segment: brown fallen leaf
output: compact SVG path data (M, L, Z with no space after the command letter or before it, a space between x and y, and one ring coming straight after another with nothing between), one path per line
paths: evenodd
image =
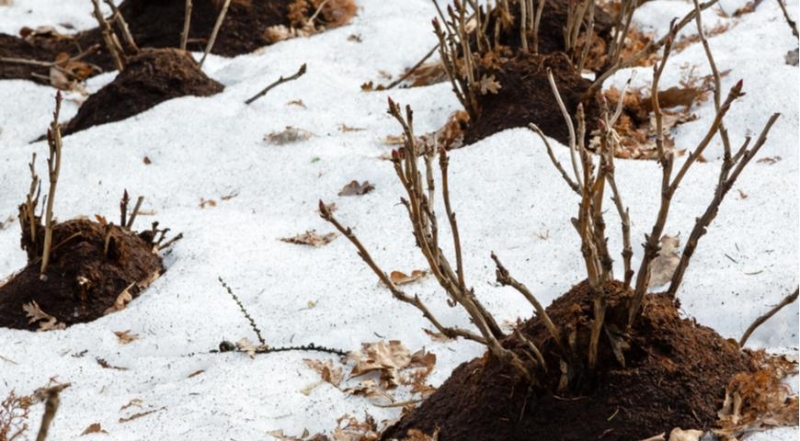
M755 162L760 163L764 163L770 165L774 164L783 159L782 158L781 156L774 156L772 157L767 157L760 159Z
M359 184L357 180L352 180L349 184L345 185L342 189L338 194L340 196L358 196L366 194L374 190L376 188L367 181L362 182L364 183Z
M692 429L686 430L676 427L670 433L668 441L700 441L700 439L704 434L704 432L700 430L696 430Z
M205 372L206 371L201 369L193 372L188 375L187 378L192 378L201 374Z
M481 95L485 95L488 93L497 94L502 87L498 81L496 80L494 75L489 76L483 75L479 83Z
M282 429L269 431L266 433L279 441L327 441L327 437L324 437L324 435L318 434L311 436L309 431L306 429L304 429L301 435L297 436L286 435Z
M337 234L333 232L322 235L318 235L314 230L307 230L305 233L299 234L293 237L279 239L284 242L302 245L306 245L315 247L319 247L327 244L334 240L337 236Z
M38 331L44 331L65 329L66 325L63 323L58 323L55 317L41 310L36 300L31 302L22 306L22 307L25 312L27 317L29 317L28 323L31 324L41 320Z
M674 236L664 235L661 239L661 249L656 257L650 264L650 278L648 286L652 287L664 285L671 280L674 273L680 260L680 239L678 235Z
M363 396L367 398L379 398L388 400L390 402L395 402L394 398L383 388L379 385L377 381L373 379L366 379L368 380L361 381L358 386L345 389L343 393L359 396Z
M339 124L339 129L340 131L345 133L352 132L360 132L365 130L364 128L354 127L352 127L342 123L343 124Z
M272 144L278 145L282 145L304 141L314 135L308 131L290 126L286 126L284 130L279 132L273 132L265 136L264 140Z
M143 161L143 162L145 165L149 165L152 164L152 160L147 156L144 156Z
M208 206L209 207L214 207L218 206L216 201L212 199L206 200L205 198L201 198L199 206L202 210Z
M95 433L99 433L108 434L108 432L102 428L102 427L100 423L93 423L88 426L81 434L81 436L83 436Z
M303 101L300 99L295 99L297 100L292 100L286 103L287 106L296 106L305 109L307 108Z
M401 285L408 284L421 279L428 273L423 270L413 270L409 276L404 273L399 271L392 271L390 274L390 278L392 282L396 285Z
M342 367L333 367L333 361L329 359L324 361L311 359L304 359L304 361L307 365L318 373L319 373L323 381L327 382L338 388L343 379L343 371Z
M371 416L367 415L365 421L361 422L356 418L349 415L344 415L337 419L337 425L332 434L332 441L377 441L380 437L380 430L378 430L377 423Z
M143 407L144 401L140 398L133 398L126 404L122 406L119 410L121 412L126 409L135 406L141 408Z
M120 293L112 306L108 308L104 311L103 315L107 315L124 309L127 305L133 298L129 290L137 283L133 282Z
M363 343L361 352L349 352L348 357L356 363L351 372L351 377L357 377L375 371L380 371L381 385L384 389L390 389L396 387L400 384L399 375L399 370L406 368L411 363L411 352L400 341L392 340L388 342L382 341L374 343Z
M118 339L120 344L125 345L131 343L139 338L139 334L131 334L129 329L125 331L113 331L115 335L116 335Z

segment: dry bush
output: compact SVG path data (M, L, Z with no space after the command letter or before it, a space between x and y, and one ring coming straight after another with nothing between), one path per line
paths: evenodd
M13 390L9 394L0 404L0 441L24 440L29 427L27 421L29 416L31 401L30 396L17 396Z

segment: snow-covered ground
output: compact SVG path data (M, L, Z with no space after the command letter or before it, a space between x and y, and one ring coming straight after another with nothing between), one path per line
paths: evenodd
M381 408L362 397L347 395L327 383L301 393L320 378L302 360L332 358L315 353L288 352L249 357L240 353L207 354L223 340L256 339L240 311L216 279L222 276L245 304L271 347L312 343L355 351L365 342L396 338L414 351L425 346L439 357L430 382L439 385L457 365L483 353L483 347L467 342L436 343L421 330L431 327L414 308L393 300L343 237L317 249L279 241L312 228L323 234L333 230L316 212L318 199L338 204L337 218L352 227L385 271L423 269L425 262L414 246L391 163L378 159L392 149L380 140L401 130L386 112L386 96L414 108L417 134L438 129L459 105L448 84L386 92L361 92L360 84L410 67L436 43L429 21L436 13L429 0L360 0L359 15L351 25L308 38L291 40L233 59L209 57L205 72L226 86L225 92L209 98L188 97L169 101L130 119L93 128L65 138L64 157L55 206L58 219L99 214L116 217L122 189L146 197L143 210L155 213L139 219L140 228L156 220L185 236L164 259L169 270L125 310L68 330L40 333L0 329L0 399L13 390L26 395L54 378L73 384L64 393L49 439L74 439L95 422L110 434L89 435L85 439L265 439L267 431L282 429L287 433L331 431L338 416L371 414L379 421L398 417L399 408ZM710 10L703 15L707 27L728 22L730 29L710 39L720 70L732 70L723 80L725 90L742 78L747 95L736 102L726 121L735 146L748 134L758 133L772 112L782 113L760 157L781 157L775 164L752 162L722 206L718 218L701 242L679 294L685 314L737 340L750 323L798 285L798 68L784 64L784 54L798 46L775 1L765 1L752 13L733 20ZM529 130L508 130L451 154L451 198L459 217L468 283L500 322L532 315L530 305L511 290L495 286L490 250L546 304L580 281L584 274L577 235L569 224L578 202L551 165L541 141ZM51 117L54 89L23 81L0 81L0 222L15 213L29 186L28 161L36 150L40 175L44 175L45 143L28 144L45 131ZM659 200L660 170L655 162L617 162L617 179L631 213L634 243L638 245L654 220ZM721 149L715 140L705 162L694 165L677 194L666 231L686 237L713 194ZM21 26L69 23L79 29L93 26L90 1L16 1L0 8L0 32L16 33ZM780 312L750 337L749 346L797 352L798 308L796 303ZM446 325L471 326L460 309L449 308L436 282L430 277L407 288L421 297ZM662 34L670 20L690 8L691 2L655 0L640 7L636 20ZM693 67L701 77L709 72L700 44L672 55L662 87L676 85ZM16 221L0 231L0 279L25 265ZM708 101L695 110L700 119L677 128L678 148L692 147L702 137L714 108ZM294 73L302 63L308 63L308 74L248 106L242 102L276 78ZM314 133L308 140L281 146L264 142L264 135L292 126ZM351 180L370 181L377 189L361 197L338 197L339 190ZM759 434L750 439L796 439L796 427ZM614 212L608 216L611 250L621 250ZM112 331L129 331L140 338L122 346ZM112 72L88 81L92 92L113 79ZM64 122L75 114L78 105L66 99L62 116ZM651 69L643 68L635 81L642 86L650 81ZM728 0L722 5L728 14L746 2ZM622 84L631 73L621 71L609 84ZM103 369L96 357L128 370ZM119 420L150 410L157 411L127 423ZM41 405L31 415L32 426L38 427ZM798 4L790 1L789 14L797 20ZM201 200L215 200L217 205L201 207ZM141 405L120 410L134 399ZM634 268L642 255L637 245ZM343 125L365 130L345 132ZM305 107L286 104L301 99ZM566 148L556 153L566 160Z

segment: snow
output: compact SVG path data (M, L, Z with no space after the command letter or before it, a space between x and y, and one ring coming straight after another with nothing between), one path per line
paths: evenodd
M398 200L402 192L390 163L379 159L391 149L380 140L401 130L386 112L386 96L413 107L417 134L438 129L459 106L447 83L422 88L363 93L360 84L380 80L379 70L397 75L422 57L436 42L429 21L436 14L429 0L390 1L360 0L359 16L348 26L307 38L291 40L231 59L210 56L205 65L206 73L227 87L214 97L174 99L125 121L99 126L67 137L55 206L58 219L101 214L115 217L122 190L146 197L143 210L156 212L137 221L140 228L155 220L186 236L164 257L169 270L125 310L63 331L33 333L0 328L0 398L12 390L25 395L54 378L73 385L63 393L49 439L74 439L91 423L99 422L113 439L264 439L267 431L281 429L290 434L333 430L336 418L347 413L363 418L366 411L379 421L398 417L400 410L376 407L365 398L346 395L325 382L306 395L299 391L320 379L302 360L331 358L319 353L283 352L249 358L239 353L207 354L223 340L256 339L243 316L217 280L221 276L245 304L271 347L312 343L349 350L382 339L398 339L414 351L425 346L439 357L430 381L438 386L457 365L483 353L481 346L463 341L438 344L421 331L432 328L414 308L393 299L342 236L321 249L304 247L279 241L312 228L323 234L333 230L316 212L318 199L338 204L337 218L353 229L384 271L425 268ZM679 293L684 313L726 337L738 338L748 325L798 285L798 69L784 64L783 55L797 46L776 2L762 2L754 13L730 19L710 9L702 15L707 29L726 22L730 29L710 39L720 70L732 70L722 81L725 91L742 77L747 94L735 104L726 121L735 146L748 134L758 134L771 112L781 113L760 156L783 158L773 165L753 162L734 187L697 251ZM507 130L451 155L451 198L459 217L467 280L499 322L532 315L531 306L511 290L495 286L490 251L495 251L510 271L546 305L584 277L578 237L567 220L576 214L577 200L552 166L539 139L526 129ZM27 166L32 152L38 152L38 169L43 176L46 144L29 142L43 133L52 115L54 89L23 81L1 81L0 94L0 221L15 213L29 186ZM638 268L643 237L654 220L659 200L660 171L654 162L617 162L617 179L633 222L634 268ZM69 23L78 29L94 26L86 0L41 1L18 0L0 10L0 32L16 33L20 27ZM677 193L666 232L687 235L713 194L721 149L716 139L705 156L710 162L695 164ZM747 346L797 353L798 307L793 303L754 333ZM653 0L642 5L634 20L662 36L670 19L692 7L683 1ZM471 327L462 311L448 307L436 282L431 277L408 287L422 298L444 324ZM661 86L676 85L693 67L700 77L709 72L700 44L672 56ZM13 221L0 235L0 275L8 275L24 266L17 224ZM704 135L714 105L708 101L695 111L700 119L676 129L677 144L690 148ZM293 74L302 63L308 63L308 74L248 106L242 102L279 77ZM307 141L279 146L265 143L264 135L292 126L314 133ZM362 197L338 197L336 192L353 179L374 183L376 190ZM754 435L752 440L796 440L796 427ZM610 249L622 250L615 213L608 212ZM139 334L139 339L122 347L112 330ZM111 72L88 81L91 92L114 79ZM66 122L79 106L67 97L61 117ZM652 70L640 68L634 85L648 85ZM125 423L118 420L149 409L157 412ZM624 70L607 83L621 85L631 74ZM101 369L96 357L128 370ZM30 420L37 427L42 406L35 407ZM728 14L745 1L725 1ZM215 199L217 206L200 208L201 199ZM789 15L798 17L798 4L789 2ZM138 397L143 407L121 408ZM557 156L568 161L566 149L558 148ZM361 44L347 39L352 33L361 36ZM286 104L299 98L307 108ZM341 124L365 130L344 132Z

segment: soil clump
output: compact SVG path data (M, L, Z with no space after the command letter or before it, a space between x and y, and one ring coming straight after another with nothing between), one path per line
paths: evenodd
M636 440L650 437L677 427L709 429L716 423L718 411L722 406L726 386L736 373L750 371L750 355L709 328L679 316L679 304L662 293L645 296L643 313L635 323L627 339L629 347L625 352L625 368L618 363L606 339L601 343L597 367L592 376L582 369L570 373L568 390L558 390L561 374L551 339L542 322L534 317L518 327L543 353L550 369L537 386L530 389L512 367L502 364L487 355L460 365L446 382L428 399L384 433L382 440L402 439L411 428L430 434L439 429L439 440L561 440ZM548 306L547 312L555 323L570 323L579 336L586 335L593 316L592 300L588 284L584 281ZM614 292L609 299L606 323L615 323L625 311L632 292L611 281L605 292ZM503 344L508 349L521 348L523 343L510 336ZM580 353L589 343L578 337L576 344Z
M58 329L78 323L90 322L109 313L122 309L164 271L161 259L154 250L153 235L149 230L139 234L115 225L105 225L82 218L55 224L53 228L53 246L48 267L44 275L40 275L44 230L43 225L37 225L36 242L31 241L30 226L23 225L21 247L27 252L28 264L21 271L11 276L4 284L0 284L0 327L32 330ZM28 312L35 308L41 312L38 319Z

